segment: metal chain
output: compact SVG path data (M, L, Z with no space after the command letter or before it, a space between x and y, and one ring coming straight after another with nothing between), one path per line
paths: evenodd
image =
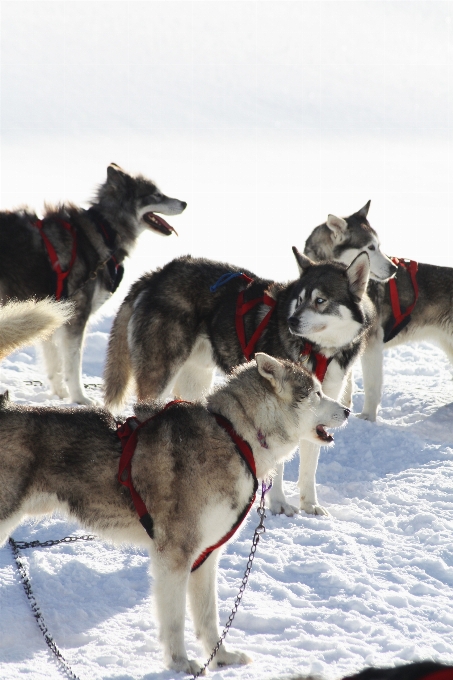
M216 655L228 633L241 603L245 589L247 585L260 536L265 532L264 519L266 518L265 511L265 494L267 490L265 483L262 481L262 489L260 503L257 512L260 518L259 524L255 529L254 535L252 541L252 546L240 587L230 614L226 624L217 642L205 664L201 667L199 671L192 676L192 680L194 680L204 673L204 672Z
M10 536L9 542L23 586L37 624L43 635L46 643L60 665L60 668L66 676L72 680L79 680L78 676L74 673L65 659L49 632L32 590L30 579L28 575L26 567L21 558L20 549L24 549L38 547L47 547L63 543L70 543L81 540L93 540L97 537L89 535L82 536L71 536L56 540L43 542L37 541L27 542L16 541Z
M48 646L60 664L62 669L71 680L80 680L71 669L49 633L43 617L31 588L31 584L25 566L21 560L19 549L39 547L48 547L63 543L69 543L80 540L93 540L97 537L90 535L71 536L56 540L24 542L16 541L10 537L9 541L25 592L29 600L34 616ZM249 578L260 537L265 531L264 521L266 517L265 510L265 500L266 486L263 481L260 503L257 512L260 518L259 523L254 532L251 549L241 584L232 609L224 628L215 646L206 662L197 673L192 676L193 680L202 675L218 652L231 627L242 600Z

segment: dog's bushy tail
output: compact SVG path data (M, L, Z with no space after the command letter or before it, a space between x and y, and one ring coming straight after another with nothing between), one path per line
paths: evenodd
M14 301L0 307L0 359L15 350L23 346L46 338L59 327L69 321L73 311L73 304L69 302L57 302L52 299L48 298L40 300L31 299L26 301Z
M132 304L126 299L121 306L114 321L110 335L104 373L104 399L106 407L110 409L119 409L123 404L127 395L129 383L131 378L132 370L128 340L128 325L132 315L133 309Z

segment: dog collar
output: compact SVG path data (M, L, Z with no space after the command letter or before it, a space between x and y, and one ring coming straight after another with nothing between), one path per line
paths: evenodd
M117 433L122 445L122 453L119 464L118 475L118 480L120 484L128 488L133 502L141 523L150 538L154 540L154 525L153 520L141 497L134 487L131 472L131 463L137 444L139 430L176 403L189 403L176 400L169 403L160 411L141 423L136 417L130 417L122 424L118 424ZM256 467L252 450L249 444L236 433L231 423L225 418L219 414L211 413L217 422L229 435L248 468L253 478L253 492L246 506L230 530L214 545L207 548L193 563L191 571L196 570L209 556L215 550L224 544L232 537L244 520L254 503L258 484L256 473Z
M105 262L110 278L110 292L114 293L118 287L123 277L124 271L124 267L117 259L114 253L116 249L116 239L117 235L108 221L104 218L100 212L91 206L85 213L94 224L110 253L110 258Z

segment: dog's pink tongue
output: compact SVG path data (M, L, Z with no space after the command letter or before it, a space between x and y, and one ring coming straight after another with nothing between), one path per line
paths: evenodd
M333 440L333 436L325 430L324 426L319 424L316 428L316 432L319 438L323 441L328 442L332 442Z
M143 217L143 218L151 228L155 229L162 233L169 236L172 232L178 235L175 229L170 225L160 216L152 212L147 212Z

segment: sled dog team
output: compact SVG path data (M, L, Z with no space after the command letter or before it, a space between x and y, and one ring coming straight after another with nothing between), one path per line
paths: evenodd
M293 248L300 277L285 284L261 278L240 266L184 256L141 278L131 287L115 318L109 342L104 379L106 408L117 413L132 386L139 401L133 417L118 423L110 412L91 406L81 384L81 353L87 320L119 286L124 262L142 231L149 229L166 236L175 230L161 217L181 214L187 203L164 195L154 183L141 176L132 177L113 163L89 210L67 204L47 209L43 219L26 209L0 214L0 357L32 340L41 339L48 377L54 393L89 408L49 408L13 405L5 393L0 399L0 545L26 517L62 510L90 530L112 541L146 547L150 553L157 613L166 666L194 674L201 666L188 658L184 643L184 615L188 596L196 633L208 655L219 640L216 577L220 548L244 519L254 500L258 480L275 474L268 502L273 513L294 514L283 492L283 466L298 445L300 453L300 508L311 514L326 514L316 495L315 475L321 446L334 440L328 429L345 425L352 399L352 365L361 356L365 391L363 418L375 420L382 387L382 354L385 345L430 338L439 342L453 362L453 322L450 295L453 284L453 269L390 259L381 252L378 238L367 219L369 204L346 219L332 215L307 238L304 254ZM212 666L249 662L248 656L221 646ZM213 388L213 377L216 367L228 375L224 384Z

